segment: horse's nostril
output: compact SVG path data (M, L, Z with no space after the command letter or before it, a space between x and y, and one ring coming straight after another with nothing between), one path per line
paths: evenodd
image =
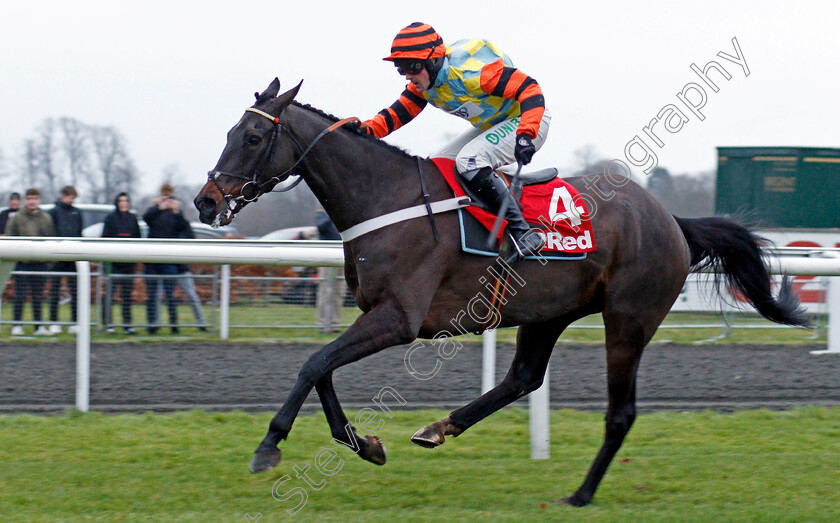
M215 209L216 205L213 199L205 196L205 197L196 198L195 205L199 212L203 214L212 213Z

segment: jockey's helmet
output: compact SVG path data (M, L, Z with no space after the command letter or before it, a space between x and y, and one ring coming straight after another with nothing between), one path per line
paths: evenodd
M399 31L394 39L391 48L391 54L382 60L393 61L400 74L419 74L424 66L432 74L439 70L446 48L441 37L430 25L419 22L415 22Z
M419 22L415 22L399 31L394 39L391 48L391 54L382 60L393 61L403 59L424 60L442 57L445 55L446 48L441 37L432 26Z

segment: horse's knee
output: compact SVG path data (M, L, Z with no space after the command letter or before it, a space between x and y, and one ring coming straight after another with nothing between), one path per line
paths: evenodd
M506 377L503 382L509 387L510 391L519 396L523 396L535 391L541 387L544 381L544 373L538 373L526 368L521 368L514 375Z
M532 379L524 380L518 380L512 387L512 391L519 397L527 395L535 391L541 387L544 381L542 377Z
M327 375L328 371L325 366L323 359L320 354L316 353L309 357L299 370L298 379L308 386L313 386L319 382L323 377Z
M531 376L529 381L525 386L525 394L529 394L537 390L543 385L544 381L544 373L543 375Z
M630 429L636 417L636 411L635 406L629 404L624 408L614 412L608 412L606 420L606 431L607 435L617 435L622 438Z

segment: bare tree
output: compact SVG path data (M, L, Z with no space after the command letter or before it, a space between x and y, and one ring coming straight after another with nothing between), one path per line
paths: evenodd
M669 210L674 214L685 217L695 217L710 216L714 214L714 202L716 178L714 169L700 173L680 175L673 177L674 201Z
M38 149L35 139L28 139L24 141L23 151L20 158L19 165L20 178L24 187L39 187L41 184L41 176Z
M69 183L75 186L79 186L81 179L86 179L89 175L89 127L81 121L71 118L64 117L59 120L59 127L61 128L64 138L62 144L64 153L68 162L69 178Z
M92 190L91 196L95 203L107 203L120 191L130 191L137 176L136 168L128 155L124 139L117 129L110 126L105 127L95 126L91 128L91 138L96 165L96 171L91 173L88 180Z
M84 200L96 203L110 202L119 191L130 192L138 178L137 168L129 154L125 140L116 128L92 126L73 118L64 117L57 120L46 118L36 130L36 137L24 140L23 148L14 170L18 182L28 187L39 187L47 201L57 195L61 186L65 184L72 184L85 196Z
M38 137L35 143L35 152L37 156L40 173L44 183L42 191L46 193L44 200L48 200L54 198L58 193L60 182L55 148L56 137L55 122L50 118L43 121L38 131Z
M714 200L715 180L714 171L708 171L692 174L671 175L666 169L659 167L652 172L647 189L669 212L682 217L697 217L714 215Z

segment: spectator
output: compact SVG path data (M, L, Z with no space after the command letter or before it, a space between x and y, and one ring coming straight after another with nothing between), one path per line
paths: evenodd
M198 323L200 332L207 332L207 328L205 324L205 319L200 299L196 290L193 275L188 264L177 264L178 272L177 284L181 289L193 312L195 323ZM194 239L196 235L187 221L186 228L182 234L182 238L187 239ZM158 305L162 302L163 294L163 289L159 287L157 301Z
M168 306L171 331L174 334L179 332L177 325L177 303L174 296L175 280L171 277L176 275L178 271L176 264L157 263L159 264L146 263L144 269L147 279L147 319L149 334L156 334L158 330L157 302L158 288L162 285ZM149 238L182 238L188 223L181 212L180 203L174 196L174 188L169 184L163 184L160 190L160 196L153 201L153 205L144 214L143 218L149 226Z
M25 193L24 209L16 214L9 220L4 233L10 236L30 236L34 237L55 236L55 229L51 217L38 208L41 202L40 191L34 188L28 188ZM13 321L12 335L24 335L23 327L19 323L22 319L23 310L27 295L31 297L33 319L36 324L35 335L48 335L49 331L41 324L44 283L44 277L40 275L22 274L14 276ZM37 271L42 272L47 270L46 262L26 261L17 262L15 269L19 271Z
M116 332L111 326L111 318L113 298L116 288L119 287L122 307L123 329L124 333L130 335L136 334L136 330L130 326L132 322L132 295L134 287L134 276L136 268L136 263L130 262L109 262L111 276L116 276L108 279L108 297L104 311L104 320L110 334ZM130 211L131 204L129 195L123 191L115 199L116 210L108 215L105 219L102 237L117 238L141 238L141 233L137 216Z
M9 197L9 206L6 210L0 211L0 235L4 235L6 226L8 222L19 210L21 201L19 192L12 192Z
M52 218L56 232L56 236L63 237L81 237L83 225L81 212L73 204L77 196L76 190L71 184L62 188L60 198L56 201L54 207L48 212ZM73 273L66 278L70 293L71 311L71 320L74 324L67 329L69 333L77 333L77 300L75 268L75 261L58 261L53 264L52 271L57 272ZM62 333L62 326L57 324L58 320L58 308L63 275L52 276L49 295L50 327L50 333Z
M316 298L316 304L317 322L323 333L338 331L337 325L340 321L342 307L346 290L346 283L344 279L344 269L333 267L318 267L318 273L319 283ZM319 209L316 213L316 222L319 240L341 240L340 234L337 229L323 209Z

